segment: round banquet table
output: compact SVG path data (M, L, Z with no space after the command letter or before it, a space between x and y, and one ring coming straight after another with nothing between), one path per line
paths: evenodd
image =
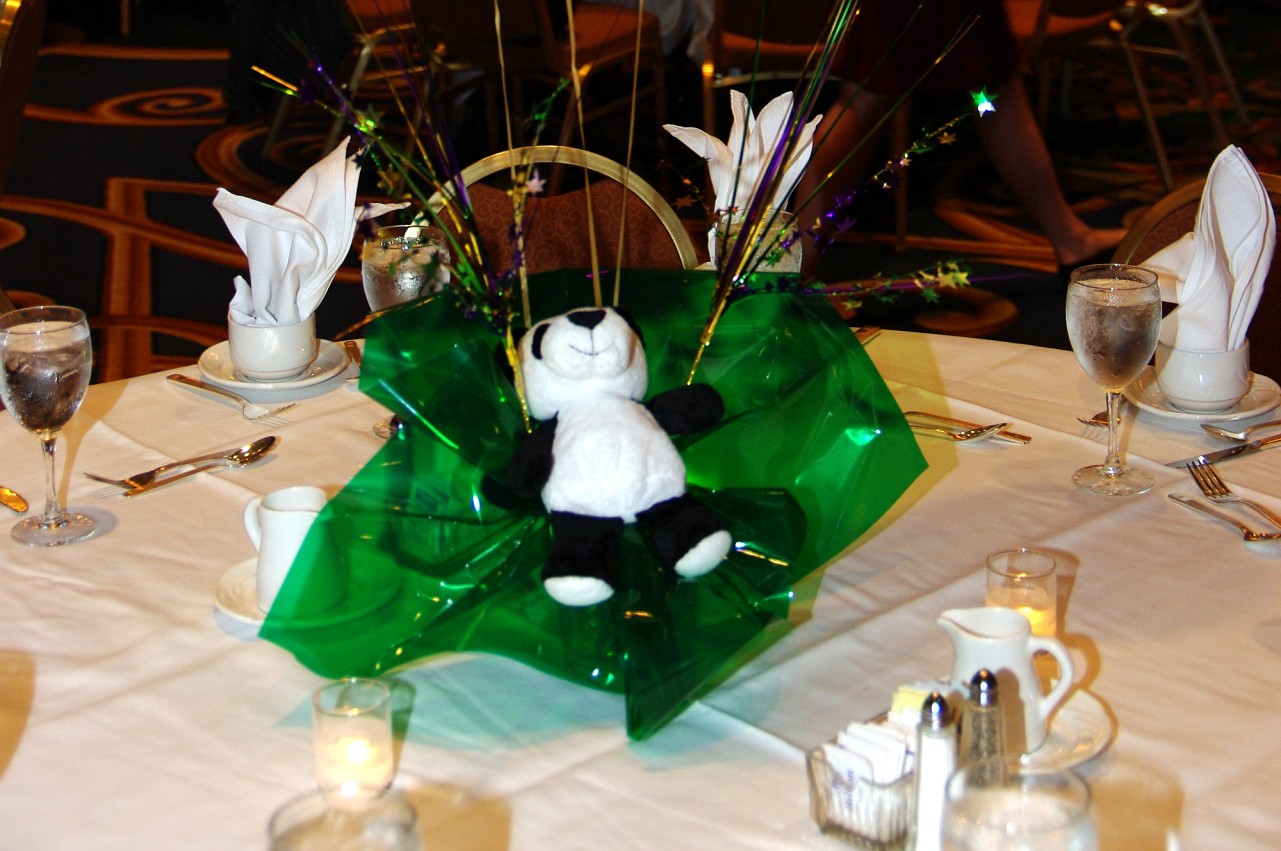
M929 467L876 526L826 567L815 593L792 607L795 627L649 740L628 741L617 695L588 690L498 657L454 653L397 670L398 782L415 802L426 847L459 849L840 848L810 821L804 754L848 723L878 715L900 683L945 675L952 651L935 619L948 608L982 605L984 556L1021 544L1046 548L1060 561L1060 632L1085 672L1080 687L1098 700L1113 728L1107 749L1078 768L1091 785L1103 848L1274 848L1281 833L1281 731L1277 711L1281 664L1281 557L1248 551L1230 530L1173 504L1166 493L1195 491L1186 473L1161 463L1219 446L1191 421L1146 410L1127 416L1124 437L1130 460L1157 475L1153 493L1119 501L1074 490L1071 471L1103 459L1102 433L1075 420L1099 410L1103 399L1067 351L887 330L865 345L901 408L931 411L981 423L1007 421L1034 439L1027 446L992 441L966 446L920 436ZM313 785L308 696L322 679L214 605L214 588L225 572L253 556L240 521L246 500L279 487L307 484L337 492L379 448L370 427L385 411L354 389L344 373L298 392L275 454L253 468L200 476L129 500L81 475L86 470L118 475L242 442L270 431L155 374L93 387L60 446L59 484L72 506L96 515L104 528L89 542L47 550L27 549L0 535L0 845L16 849L263 848L267 818L278 804ZM35 501L44 491L37 443L6 415L0 421L5 452L0 481ZM1220 469L1236 490L1281 509L1281 451L1226 462Z

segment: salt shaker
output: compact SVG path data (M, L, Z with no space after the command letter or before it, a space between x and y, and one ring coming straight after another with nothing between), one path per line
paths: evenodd
M923 704L918 735L916 762L916 827L914 848L918 851L940 851L943 813L947 780L957 765L957 727L955 723L955 714L942 693L935 691L929 694Z
M969 697L965 706L960 735L960 756L962 765L969 765L982 760L996 760L1004 756L1004 731L1001 715L1002 709L998 702L999 691L997 677L987 669L981 667L970 680ZM985 771L998 771L998 764L994 761L988 763Z

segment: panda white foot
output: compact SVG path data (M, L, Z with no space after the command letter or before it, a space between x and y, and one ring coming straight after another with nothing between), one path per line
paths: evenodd
M594 605L609 599L614 593L614 589L606 582L599 578L579 576L562 576L546 579L543 584L546 592L561 605L580 607Z
M730 549L732 541L729 531L719 530L704 538L675 563L674 568L678 575L685 578L694 578L710 572L724 560Z

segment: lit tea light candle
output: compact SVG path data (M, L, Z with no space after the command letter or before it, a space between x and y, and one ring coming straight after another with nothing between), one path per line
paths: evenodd
M390 717L390 691L385 684L374 680L353 678L326 685L316 692L313 701L314 749L318 784L322 790L350 797L375 795L389 787L394 777L394 756Z
M1029 621L1033 635L1054 637L1057 632L1057 583L1054 558L1047 553L1027 548L992 554L987 561L987 581L985 605L1013 609L1022 614Z

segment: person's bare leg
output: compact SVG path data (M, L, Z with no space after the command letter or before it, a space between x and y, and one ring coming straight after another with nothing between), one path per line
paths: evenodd
M863 138L893 104L893 97L863 91L851 83L843 83L834 103L824 116L814 135L814 147L810 162L793 196L792 205L798 223L803 230L816 229L816 220L833 210L838 196L856 186L866 178L870 160L876 148L874 138ZM818 260L818 251L807 235L802 242L803 273L812 275ZM823 181L832 170L837 170L830 180ZM849 160L840 165L848 154Z
M1016 76L996 90L995 111L978 119L979 135L985 151L1000 176L1029 211L1050 243L1060 265L1070 266L1117 245L1125 234L1125 229L1093 229L1076 215L1063 196L1048 150L1032 111L1021 78Z

